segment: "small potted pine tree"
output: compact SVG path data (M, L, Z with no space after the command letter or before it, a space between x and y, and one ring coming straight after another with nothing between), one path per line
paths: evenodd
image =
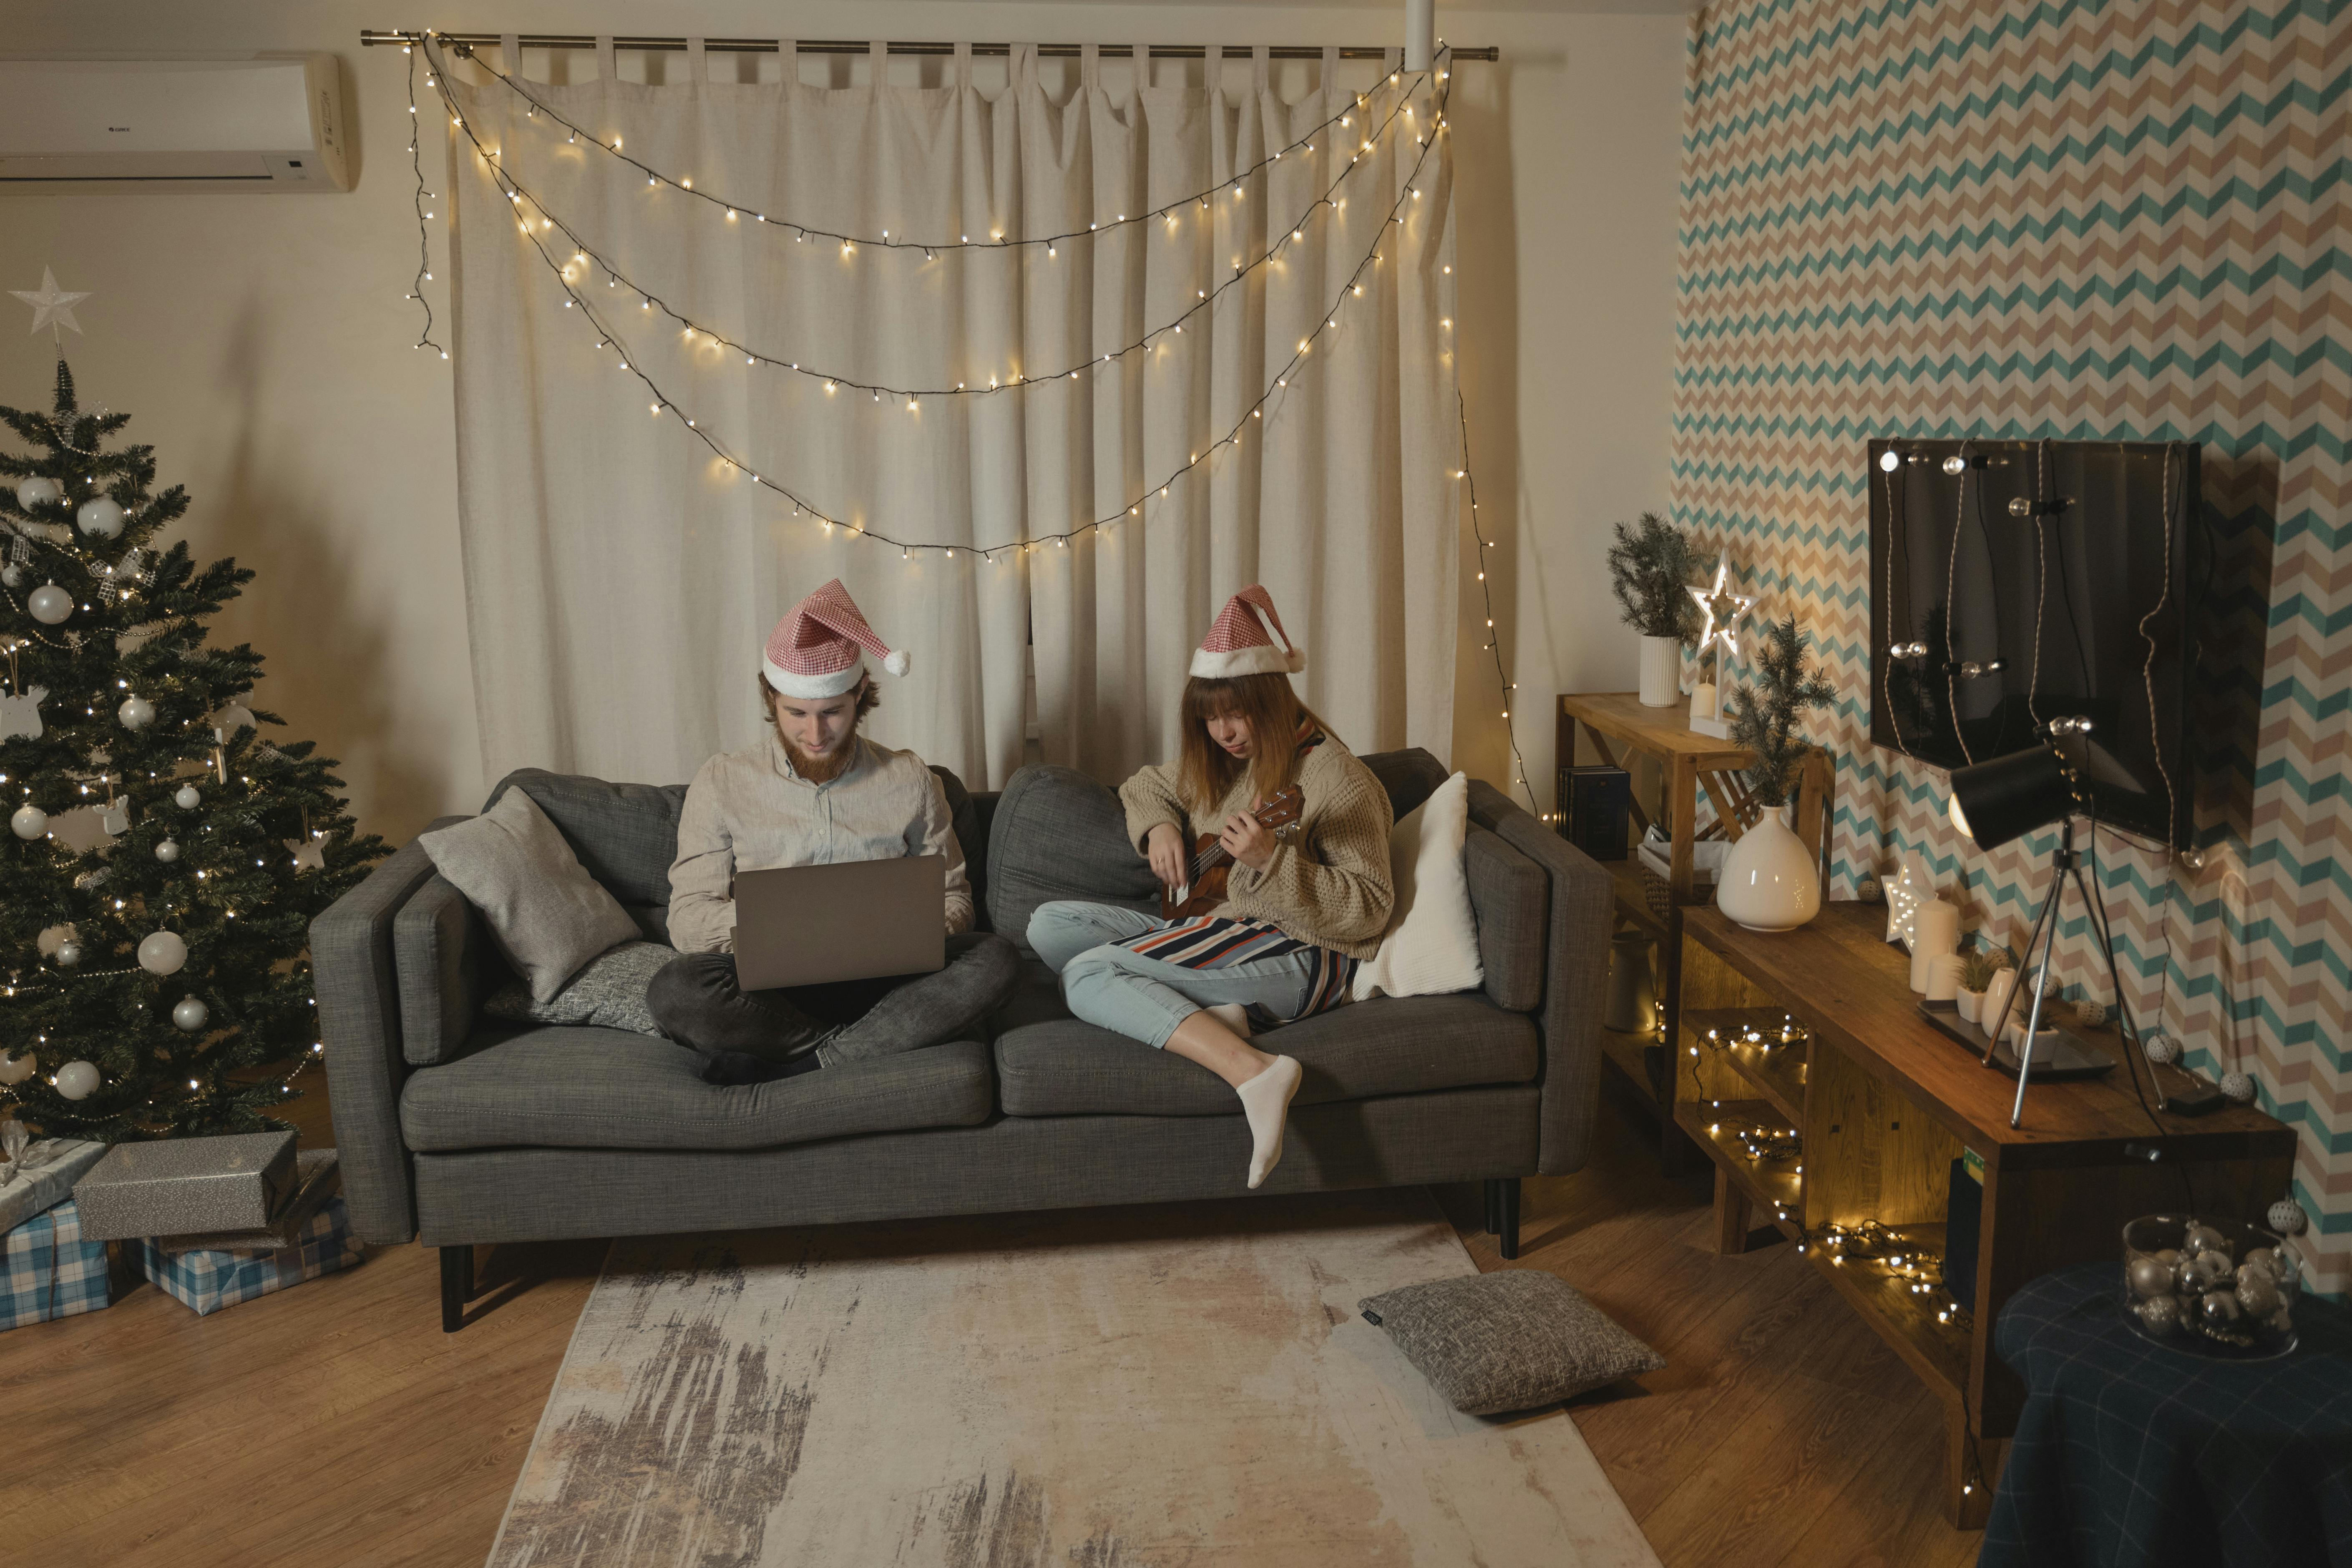
M1647 511L1633 524L1614 524L1614 542L1607 553L1612 588L1624 621L1641 635L1640 701L1647 707L1672 707L1680 698L1681 651L1695 638L1699 623L1698 607L1688 588L1699 570L1699 559L1687 533Z
M1806 710L1828 705L1835 689L1805 653L1807 637L1792 616L1766 627L1759 651L1757 686L1738 688L1726 706L1732 742L1752 752L1758 760L1746 774L1752 796L1765 810L1728 850L1717 884L1717 904L1730 920L1755 931L1786 931L1802 925L1819 911L1822 887L1814 857L1790 825L1790 803L1806 756L1822 750L1801 734L1801 719Z

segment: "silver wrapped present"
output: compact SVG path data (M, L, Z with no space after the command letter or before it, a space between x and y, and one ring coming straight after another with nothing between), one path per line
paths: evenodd
M299 1235L318 1212L341 1192L341 1173L335 1149L300 1150L297 1155L297 1185L286 1204L266 1228L207 1233L158 1238L156 1244L166 1254L200 1250L232 1251L261 1251L280 1249L297 1245Z
M108 1240L267 1228L296 1185L296 1134L290 1131L116 1144L75 1186L85 1237Z
M0 1235L68 1198L76 1181L101 1157L107 1146L100 1142L62 1139L32 1139L23 1124L12 1119L0 1123Z

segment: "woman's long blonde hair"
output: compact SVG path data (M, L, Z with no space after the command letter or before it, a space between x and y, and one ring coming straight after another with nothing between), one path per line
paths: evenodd
M1178 788L1200 832L1211 830L1205 821L1246 770L1254 795L1263 802L1296 781L1301 763L1296 738L1303 726L1329 735L1330 728L1298 699L1286 674L1264 673L1217 679L1191 677L1183 691L1181 738L1178 771ZM1235 758L1209 738L1207 720L1230 714L1247 720L1253 738L1252 756L1245 760Z

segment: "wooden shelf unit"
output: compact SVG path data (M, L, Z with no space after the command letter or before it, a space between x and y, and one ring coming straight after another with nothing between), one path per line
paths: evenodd
M1759 1217L1804 1247L1811 1263L1946 1405L1945 1512L1963 1529L1982 1526L2004 1441L2014 1430L2023 1388L1990 1352L1990 1331L2002 1304L2024 1282L2071 1262L2120 1258L2119 1229L2127 1219L2159 1209L2253 1218L2286 1186L2296 1145L2293 1130L2252 1109L2231 1107L2195 1119L2153 1111L2135 1094L2130 1075L2158 1070L2126 1059L2112 1029L2103 1038L2122 1064L2105 1078L2031 1085L2021 1128L2009 1127L2015 1080L1984 1066L1917 1014L1904 951L1883 942L1883 907L1833 902L1811 925L1788 933L1748 932L1708 907L1684 910L1674 1117L1716 1164L1717 1240L1723 1251L1744 1250ZM1940 1257L1945 1249L1951 1164L1966 1148L1984 1161L1975 1299L1939 1321L1943 1292L1922 1293L1881 1264L1809 1244L1831 1226L1874 1221ZM1799 1160L1757 1168L1730 1130L1737 1123L1791 1128L1803 1141ZM1736 1040L1748 1023L1772 1036L1785 1016L1807 1031L1802 1045L1759 1050Z
M1629 828L1633 843L1654 820L1668 831L1674 845L1667 880L1672 900L1664 915L1653 906L1647 879L1633 848L1621 859L1601 863L1613 879L1617 918L1656 942L1655 979L1663 1016L1662 1043L1674 1048L1685 992L1679 977L1683 910L1710 897L1696 885L1694 845L1705 836L1738 839L1760 810L1749 800L1742 774L1755 760L1744 748L1690 730L1687 697L1667 708L1644 708L1634 692L1561 694L1557 700L1556 755L1563 766L1580 760L1580 746L1606 763L1633 769L1638 757L1655 763L1659 776L1654 808L1644 805L1638 786L1632 796ZM1661 1164L1671 1173L1679 1171L1687 1146L1673 1113L1673 1098L1655 1084L1643 1052L1654 1043L1642 1036L1603 1030L1603 1056L1622 1071L1659 1123ZM1826 758L1817 754L1807 761L1798 796L1797 829L1816 857L1824 857L1833 776ZM1714 821L1701 828L1697 803L1703 794L1714 809Z

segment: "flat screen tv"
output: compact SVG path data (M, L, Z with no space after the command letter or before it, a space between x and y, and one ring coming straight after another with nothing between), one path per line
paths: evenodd
M2200 493L2199 448L2194 444L1878 438L1869 442L1872 741L1948 770L2042 743L2052 718L2089 719L2089 733L2059 741L2089 788L2097 820L2178 847L2191 843L2193 801L2187 738L2198 590L2206 557L2189 560Z

